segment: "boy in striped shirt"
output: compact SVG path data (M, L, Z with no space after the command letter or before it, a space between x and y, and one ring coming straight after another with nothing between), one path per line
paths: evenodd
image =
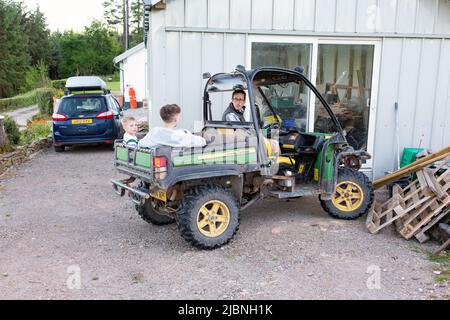
M138 124L137 120L133 117L124 117L122 120L122 125L125 132L123 138L123 143L129 146L132 146L137 147L138 143L138 139L137 139L136 135L138 131Z

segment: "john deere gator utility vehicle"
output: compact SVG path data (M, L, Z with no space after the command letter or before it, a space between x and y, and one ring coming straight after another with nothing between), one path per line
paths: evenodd
M252 70L237 65L236 71L202 76L206 81L203 100L203 128L198 134L204 137L208 143L203 148L173 148L162 146L150 149L127 147L118 139L115 144L115 166L119 172L137 178L133 187L116 180L111 180L115 191L122 196L128 193L141 217L147 222L160 225L176 222L183 238L198 248L213 249L228 243L238 230L241 212L256 202L270 196L279 199L296 198L306 196L318 196L323 209L337 219L355 219L366 213L372 205L374 195L371 181L360 170L361 164L371 156L365 151L353 149L347 142L342 128L326 101L304 75L301 67L290 69L263 67ZM237 89L245 90L247 98L244 122L232 122L222 121L222 115L231 100L232 92ZM279 144L280 154L273 154L273 141Z

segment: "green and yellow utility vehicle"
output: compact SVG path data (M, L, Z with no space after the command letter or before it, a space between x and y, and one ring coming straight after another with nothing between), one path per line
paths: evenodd
M111 180L115 191L121 195L129 194L140 216L147 222L160 225L176 222L183 238L198 248L213 249L228 243L238 230L241 212L268 196L280 199L297 198L305 196L318 196L325 211L335 218L346 219L355 219L368 212L372 204L374 196L372 182L358 169L371 156L363 150L355 150L347 143L344 132L326 101L304 75L301 67L290 69L267 67L246 70L241 66L237 66L234 72L202 76L206 81L203 100L203 128L198 134L206 138L207 146L200 148L174 148L163 146L150 149L128 147L119 140L115 142L115 165L118 172L137 178L133 187L118 180ZM222 121L222 114L231 100L231 93L238 88L247 92L246 122L232 122ZM273 154L273 141L278 141L280 154Z

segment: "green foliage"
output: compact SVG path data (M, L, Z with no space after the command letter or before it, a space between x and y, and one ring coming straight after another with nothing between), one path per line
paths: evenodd
M12 145L18 144L20 139L20 132L17 124L12 117L6 116L4 120L4 124L5 130L6 133L9 141Z
M115 36L99 21L94 21L90 26L86 28L84 33L76 33L72 31L68 31L59 36L59 44L61 55L61 62L58 68L60 76L64 78L74 76L108 74L113 74L115 70L112 60L121 52L120 44Z
M28 125L27 129L23 131L20 137L19 145L23 145L28 144L38 139L48 137L52 130L51 129L49 122L43 121L39 121L37 122L33 122Z
M51 83L51 87L58 90L64 90L67 79L61 79L59 80L52 80Z
M35 103L32 101L23 102L23 97L15 97L18 93L27 91L35 88L52 86L56 89L63 89L65 84L63 80L49 84L48 79L66 78L70 76L83 75L101 75L114 74L116 71L111 60L122 52L117 31L110 29L99 21L95 21L81 33L69 31L63 33L57 32L50 34L46 24L46 18L39 8L29 11L21 0L0 0L0 111L6 106L15 108ZM1 100L14 96L13 100ZM121 4L122 0L113 1Z
M143 19L144 15L144 6L142 0L127 0L129 3L129 31L130 35L129 42L129 49L137 45L143 41L144 37ZM103 17L109 30L118 30L116 29L124 30L124 10L123 5L124 1L120 0L105 0L102 4L104 8L104 12ZM122 34L121 41L124 44L124 37Z
M40 112L45 115L51 115L53 112L53 97L59 94L63 95L63 93L60 89L59 91L53 88L39 88L28 92L11 98L0 99L0 110L12 110L21 108L36 104L38 104Z
M21 108L36 104L36 95L37 89L14 97L2 99L0 99L0 111L12 110Z
M113 73L115 74L102 76L100 77L106 82L115 82L120 81L120 73L118 72Z
M130 24L131 28L130 43L130 48L135 46L141 43L144 39L144 30L143 26L144 10L144 6L143 1L139 0L130 2Z
M55 97L59 99L63 97L64 95L64 91L60 89L56 89L54 96Z
M111 27L115 28L123 24L123 1L121 0L106 0L102 3L104 10L103 17L109 27Z
M440 273L434 277L437 282L445 282L450 281L450 252L446 251L442 251L439 255L429 255L429 260L433 262L439 263L439 266L436 271Z
M19 90L23 82L27 70L30 64L31 57L28 49L29 37L26 31L26 18L23 3L10 1L0 0L0 87L0 98L10 97L16 94Z
M50 86L50 80L48 76L48 68L43 61L39 61L37 65L33 67L30 67L28 71L26 72L25 83L22 88L21 92L26 92L30 91L34 89L46 87Z
M56 90L52 88L41 88L37 90L36 95L36 101L38 105L39 109L39 112L43 115L51 115L53 112L53 97L55 96Z
M42 115L39 111L39 113L33 116L32 117L31 122L41 121L43 120L48 121L52 121L52 120L51 116L47 115Z
M106 85L107 83L107 88L113 92L116 92L121 91L120 83L119 81L117 82L107 82Z
M31 66L38 66L42 64L47 66L51 64L52 60L51 48L49 40L50 36L50 31L47 27L45 15L40 11L39 6L33 11L26 13L25 31L29 38L28 45L28 51L31 57Z

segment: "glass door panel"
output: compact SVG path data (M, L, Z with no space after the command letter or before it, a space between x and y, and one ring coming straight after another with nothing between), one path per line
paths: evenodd
M328 103L337 117L342 127L345 131L347 140L355 149L367 150L368 133L370 110L370 103L372 88L372 80L374 56L374 45L334 44L319 44L317 70L316 87ZM326 131L326 124L329 123L329 118L319 100L316 98L316 104L314 120L314 131Z
M303 66L305 76L310 79L311 69L311 58L312 44L298 43L288 43L252 42L251 53L251 69L262 66L269 67L267 66L287 68L292 69L299 66ZM307 131L308 108L310 100L310 91L305 84L301 83L297 84L293 83L282 86L272 86L268 92L264 92L267 96L272 106L277 110L277 114L283 119L280 119L286 127L298 127L303 131ZM260 111L263 115L271 110L266 110L266 101L256 92L256 102L261 109Z

